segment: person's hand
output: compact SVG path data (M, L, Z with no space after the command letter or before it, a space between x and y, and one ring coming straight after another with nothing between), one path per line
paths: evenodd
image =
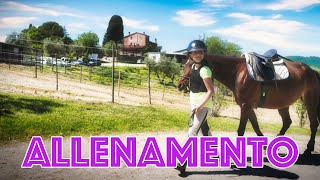
M193 111L196 113L194 114L196 114L202 110L200 109L204 108L201 106L196 107Z

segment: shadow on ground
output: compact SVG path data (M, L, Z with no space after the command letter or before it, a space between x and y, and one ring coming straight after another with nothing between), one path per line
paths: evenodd
M16 112L23 111L27 111L31 113L37 114L41 114L51 112L53 107L59 107L64 105L50 100L40 99L36 99L18 98L14 98L10 96L2 94L0 94L0 116L3 116L15 114Z
M184 173L179 174L180 177L187 177L193 175L227 175L248 176L269 177L276 178L297 179L301 176L292 172L286 171L287 170L276 169L267 165L264 165L263 168L254 168L250 167L244 168L238 168L234 166L231 167L231 170L211 171L187 171ZM319 166L320 164L320 154L314 154L307 156L304 155L300 153L298 159L295 164L298 165L306 165ZM248 166L251 162L251 157L248 157L247 160L248 162ZM267 158L264 158L264 162L269 162ZM280 154L281 156L285 156L285 154Z

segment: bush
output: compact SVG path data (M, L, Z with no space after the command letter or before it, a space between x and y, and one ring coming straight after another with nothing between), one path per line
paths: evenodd
M218 117L222 109L222 108L226 106L225 98L225 94L224 94L226 87L224 85L217 81L214 82L215 86L215 93L213 97L213 101L212 116L217 117Z
M305 125L306 121L306 120L308 117L306 108L301 99L299 99L294 105L296 111L298 115L299 121L299 126L302 127Z

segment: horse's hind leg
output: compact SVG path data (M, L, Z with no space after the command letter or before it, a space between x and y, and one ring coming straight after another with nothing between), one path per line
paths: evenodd
M304 103L306 107L308 114L310 122L311 137L307 145L307 148L304 153L306 155L310 155L311 153L314 149L315 142L315 138L319 124L318 119L317 120L318 113L317 111L319 103L319 99L309 95L310 96L306 96L302 99L304 99Z
M255 132L258 136L263 136L263 135L260 129L257 119L256 115L253 109L249 112L249 119L252 126Z
M240 107L241 109L240 121L239 126L237 132L238 132L238 136L243 136L245 132L246 125L249 117L250 111L253 109L246 104L247 103L242 103Z
M289 112L289 107L285 107L287 108L278 109L278 111L282 119L283 125L278 135L284 135L292 123L292 122Z

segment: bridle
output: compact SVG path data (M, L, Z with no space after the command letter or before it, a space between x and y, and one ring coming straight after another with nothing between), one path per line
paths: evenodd
M183 75L182 76L181 74L180 79L183 78L190 80L190 77Z

